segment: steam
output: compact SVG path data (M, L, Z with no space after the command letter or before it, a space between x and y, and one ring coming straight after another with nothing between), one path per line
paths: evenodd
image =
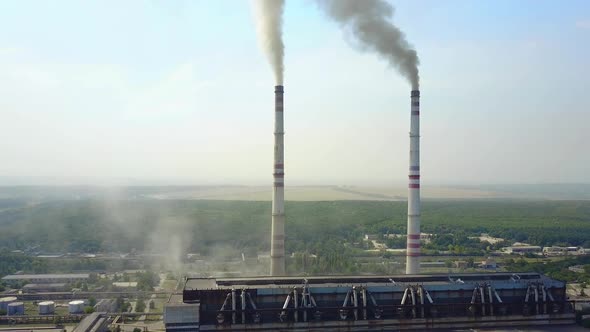
M375 52L389 61L390 65L396 67L402 75L408 79L414 91L419 89L419 73L418 69L419 61L417 53L407 41L403 32L390 21L394 12L393 6L383 0L316 0L320 8L329 16L343 27L349 29L360 43L362 47Z
M284 46L282 38L282 24L283 18L284 0L254 0L257 28L257 32L260 44L268 59L274 72L276 83L278 85L283 85L284 60Z

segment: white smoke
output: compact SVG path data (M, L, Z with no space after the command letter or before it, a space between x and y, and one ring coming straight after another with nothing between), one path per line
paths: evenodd
M284 60L284 44L282 38L282 26L283 20L284 0L255 0L254 3L257 28L257 32L260 44L268 59L274 72L276 83L278 85L283 85Z
M394 10L393 6L383 0L316 0L320 8L331 18L337 22L345 29L349 29L360 43L362 47L375 52L387 59L390 64L398 69L402 75L408 79L414 91L419 89L419 73L418 69L419 59L416 52L407 41L403 32L390 21L393 16Z

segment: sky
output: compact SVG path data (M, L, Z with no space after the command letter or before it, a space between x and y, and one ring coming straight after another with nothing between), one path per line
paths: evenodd
M274 78L257 40L251 1L242 0L40 1L0 1L0 184L219 184L270 185L272 179ZM393 21L403 30L421 59L421 164L423 184L590 183L590 96L590 2L583 0L556 1L548 0L489 0L476 1L396 0ZM359 49L350 34L322 15L312 0L287 0L284 16L285 71L285 171L287 184L397 185L407 182L410 85L378 56Z

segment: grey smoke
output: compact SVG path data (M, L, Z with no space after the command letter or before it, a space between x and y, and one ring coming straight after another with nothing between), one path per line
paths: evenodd
M284 46L282 38L282 27L284 4L284 0L255 0L255 12L258 37L262 48L268 58L274 72L276 83L278 85L283 85L283 77L284 65L283 61L284 55Z
M403 32L391 22L394 12L394 7L383 0L316 0L320 8L331 18L337 22L343 27L350 30L363 48L376 52L387 60L390 64L398 69L402 75L408 79L414 90L419 89L419 73L418 69L419 59L415 50L407 41Z

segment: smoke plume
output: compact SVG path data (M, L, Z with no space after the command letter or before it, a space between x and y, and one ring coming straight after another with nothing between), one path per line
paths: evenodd
M394 12L393 6L383 0L316 0L320 8L330 17L337 22L344 28L350 29L354 36L360 43L363 48L376 52L389 61L390 65L396 67L404 77L408 79L414 90L419 90L419 73L418 68L419 60L416 52L407 41L403 32L390 21Z
M274 72L276 83L278 85L283 85L283 77L284 65L283 61L284 55L284 46L282 38L282 24L283 18L284 0L255 0L255 13L257 26L257 30L259 41L263 50L267 56Z

